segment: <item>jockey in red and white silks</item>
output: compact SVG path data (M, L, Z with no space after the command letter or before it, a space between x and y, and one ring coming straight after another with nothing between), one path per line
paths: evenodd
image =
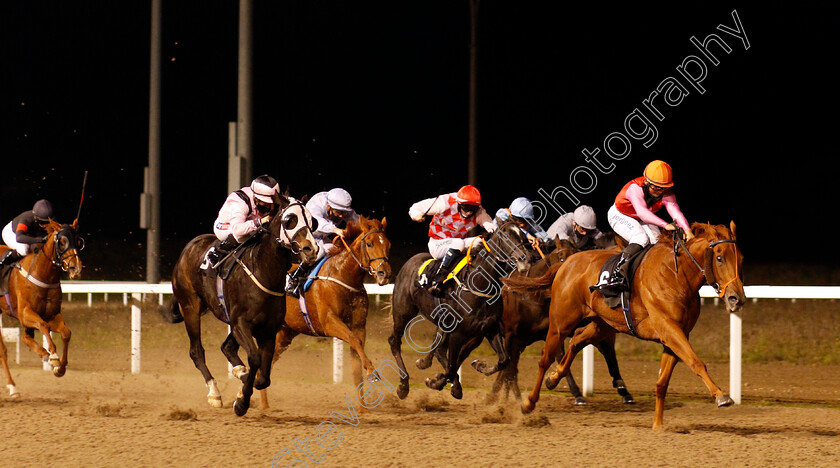
M426 215L433 215L429 228L428 234L430 238L428 245L430 254L437 259L442 259L449 249L463 251L476 238L472 237L466 237L468 232L477 225L483 226L488 232L492 232L496 227L492 219L480 204L480 194L475 187L467 185L457 192L423 200L412 205L409 210L410 217L417 222L422 222Z

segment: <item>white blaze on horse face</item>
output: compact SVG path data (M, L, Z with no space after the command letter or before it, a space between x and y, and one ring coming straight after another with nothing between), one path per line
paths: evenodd
M282 213L282 222L281 239L290 246L292 251L296 253L300 253L302 245L301 240L294 240L302 230L306 230L303 238L311 247L313 253L311 261L318 256L319 248L312 233L313 221L313 217L303 204L296 200L289 198L292 204L285 209Z

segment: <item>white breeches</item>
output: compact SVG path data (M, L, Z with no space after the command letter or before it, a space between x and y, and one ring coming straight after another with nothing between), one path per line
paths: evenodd
M16 250L19 254L24 256L28 254L29 250L29 244L24 244L17 242L16 235L12 229L12 223L10 222L3 228L2 233L2 238L4 243L12 249Z
M630 243L634 243L644 247L658 241L660 234L660 230L657 226L645 223L639 220L623 214L613 205L608 211L608 223L616 233Z
M440 239L430 238L428 245L430 254L436 259L441 259L449 249L456 249L463 252L477 237L470 237L466 238L450 238Z

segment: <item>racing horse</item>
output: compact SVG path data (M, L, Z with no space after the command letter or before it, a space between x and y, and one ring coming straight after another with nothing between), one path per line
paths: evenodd
M287 296L285 321L276 337L276 349L272 363L276 362L297 335L328 336L339 338L350 345L353 358L353 373L355 385L362 382L362 366L368 379L373 375L374 368L364 349L368 308L368 296L363 283L366 276L370 274L379 285L387 285L391 277L391 269L389 257L391 244L385 233L387 223L385 217L381 221L360 216L359 220L348 223L345 238L337 237L333 242L338 251L326 258L317 273L310 273L311 287L301 298L306 301L302 310L300 299ZM262 409L268 408L267 391L261 390Z
M71 224L61 224L51 219L46 227L47 235L43 244L34 244L30 253L7 269L4 273L8 280L8 290L4 292L5 299L0 302L0 312L17 318L24 329L23 342L45 361L49 362L56 377L60 377L65 374L68 361L68 350L71 332L67 326L61 313L62 296L60 282L61 272L68 272L70 280L78 278L82 270L82 262L78 254L84 247L84 240L78 233L78 218ZM6 376L8 388L12 397L19 396L9 370L5 345L0 336L0 361ZM58 356L56 346L50 334L53 330L62 336L63 345L62 356ZM45 337L48 349L44 349L33 337L36 329Z
M451 282L457 281L457 287L445 288L446 297L441 299L434 297L418 284L418 269L432 257L427 253L416 254L405 263L396 277L392 303L393 329L388 341L393 355L401 371L401 380L396 394L403 400L409 393L409 376L402 358L401 347L404 335L414 350L423 353L435 352L445 371L432 379L426 379L426 386L439 391L448 383L452 382L451 395L459 400L463 394L457 370L469 355L486 337L498 357L497 365L489 366L482 360L474 360L471 366L487 376L505 368L510 362L505 346L501 323L502 309L500 278L510 273L513 268L523 272L528 268L530 254L526 233L511 220L503 223L485 239L479 237L472 243L467 254L471 258L468 265ZM411 333L413 325L424 320L433 321L437 327L433 343L428 346L418 345ZM440 346L445 346L446 350L435 351Z
M511 390L517 400L521 400L518 382L518 363L522 351L534 342L544 340L547 333L552 280L558 269L567 258L579 251L570 240L555 238L555 249L532 265L526 275L515 272L501 281L505 284L502 290L504 305L503 322L505 330L505 340L506 348L511 356L511 365L498 375L487 398L488 404L495 401L501 388L505 387L505 397ZM628 391L620 374L615 351L615 333L611 333L595 345L603 356L613 380L613 385L625 403L630 404L636 402ZM571 372L564 376L577 405L585 405L586 401ZM558 363L564 352L564 347L561 341L557 356ZM515 291L512 287L517 285L521 288Z
M679 359L685 362L703 381L719 407L732 405L733 401L710 377L705 365L692 348L688 338L699 316L700 308L699 290L705 283L712 286L731 312L737 312L745 302L742 271L743 257L736 244L735 222L728 226L695 223L690 227L694 237L687 242L682 240L682 232L677 230L672 241L664 236L650 249L636 272L631 288L630 308L633 320L626 320L621 310L608 308L599 292L590 293L589 287L597 283L601 266L613 252L592 250L573 255L559 269L553 281L549 328L539 364L538 378L532 392L522 401L522 411L527 413L533 410L539 398L544 375L555 356L560 343L582 320L588 319L590 323L576 331L566 352L554 371L545 378L546 387L551 389L568 373L574 356L585 346L596 342L612 331L635 335L641 339L661 343L663 350L657 382L653 429L660 429L663 423L664 401L673 370Z
M209 390L208 401L214 407L222 407L221 395L216 382L206 365L204 350L201 341L201 316L210 311L218 319L230 325L231 329L221 348L230 363L242 371L235 374L244 382L241 391L233 405L236 416L243 416L249 408L253 389L263 389L270 385L271 360L275 349L275 338L283 322L286 310L285 285L286 273L291 265L291 252L298 254L304 264L311 264L317 257L318 247L311 232L315 229L312 217L301 201L277 194L274 201L279 207L279 213L253 237L238 247L231 256L236 264L224 281L200 269L206 252L216 240L215 235L207 234L196 237L185 246L174 268L172 279L174 297L161 312L165 319L173 323L183 321L190 341L190 356L201 373ZM246 351L248 363L247 371L238 355L239 346ZM224 260L220 268L225 268Z

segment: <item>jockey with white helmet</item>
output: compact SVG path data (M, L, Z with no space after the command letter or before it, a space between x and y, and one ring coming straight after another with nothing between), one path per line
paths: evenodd
M509 208L501 208L496 213L497 225L499 221L505 222L512 217L519 227L525 231L528 239L532 245L536 248L539 242L548 242L550 237L535 220L533 206L530 200L524 197L519 197L514 199Z
M432 215L428 233L430 238L428 244L430 254L437 259L442 259L441 264L430 280L424 275L420 285L428 285L430 291L434 294L440 294L440 284L463 251L474 241L476 237L466 237L469 231L476 226L480 225L489 232L495 231L496 227L492 220L481 205L481 195L478 189L471 185L465 185L457 192L441 195L435 198L429 198L413 204L409 210L409 215L414 221L421 222L425 219L426 215Z
M276 198L280 194L279 183L271 176L264 174L254 179L249 186L244 187L229 194L219 212L213 226L215 235L220 242L209 249L201 269L214 268L218 262L222 258L234 248L261 228L264 224L268 224L279 208Z
M576 208L574 212L561 215L547 230L548 235L552 238L556 237L562 240L568 240L574 244L578 250L587 250L596 248L595 241L604 235L596 226L596 216L594 211L589 205L582 205Z
M0 266L9 265L19 260L29 253L31 244L37 244L45 241L47 234L45 228L53 214L53 206L48 200L42 199L35 203L32 210L28 210L17 216L2 229L2 241L9 247L7 251L0 253Z
M317 193L307 201L306 207L317 222L317 228L312 233L319 247L319 253L316 262L332 251L334 246L331 242L333 236L337 235L344 238L347 222L358 221L359 216L351 206L352 197L344 188L334 188L330 190ZM296 269L288 274L286 292L295 297L299 297L301 281L312 268L301 265Z

